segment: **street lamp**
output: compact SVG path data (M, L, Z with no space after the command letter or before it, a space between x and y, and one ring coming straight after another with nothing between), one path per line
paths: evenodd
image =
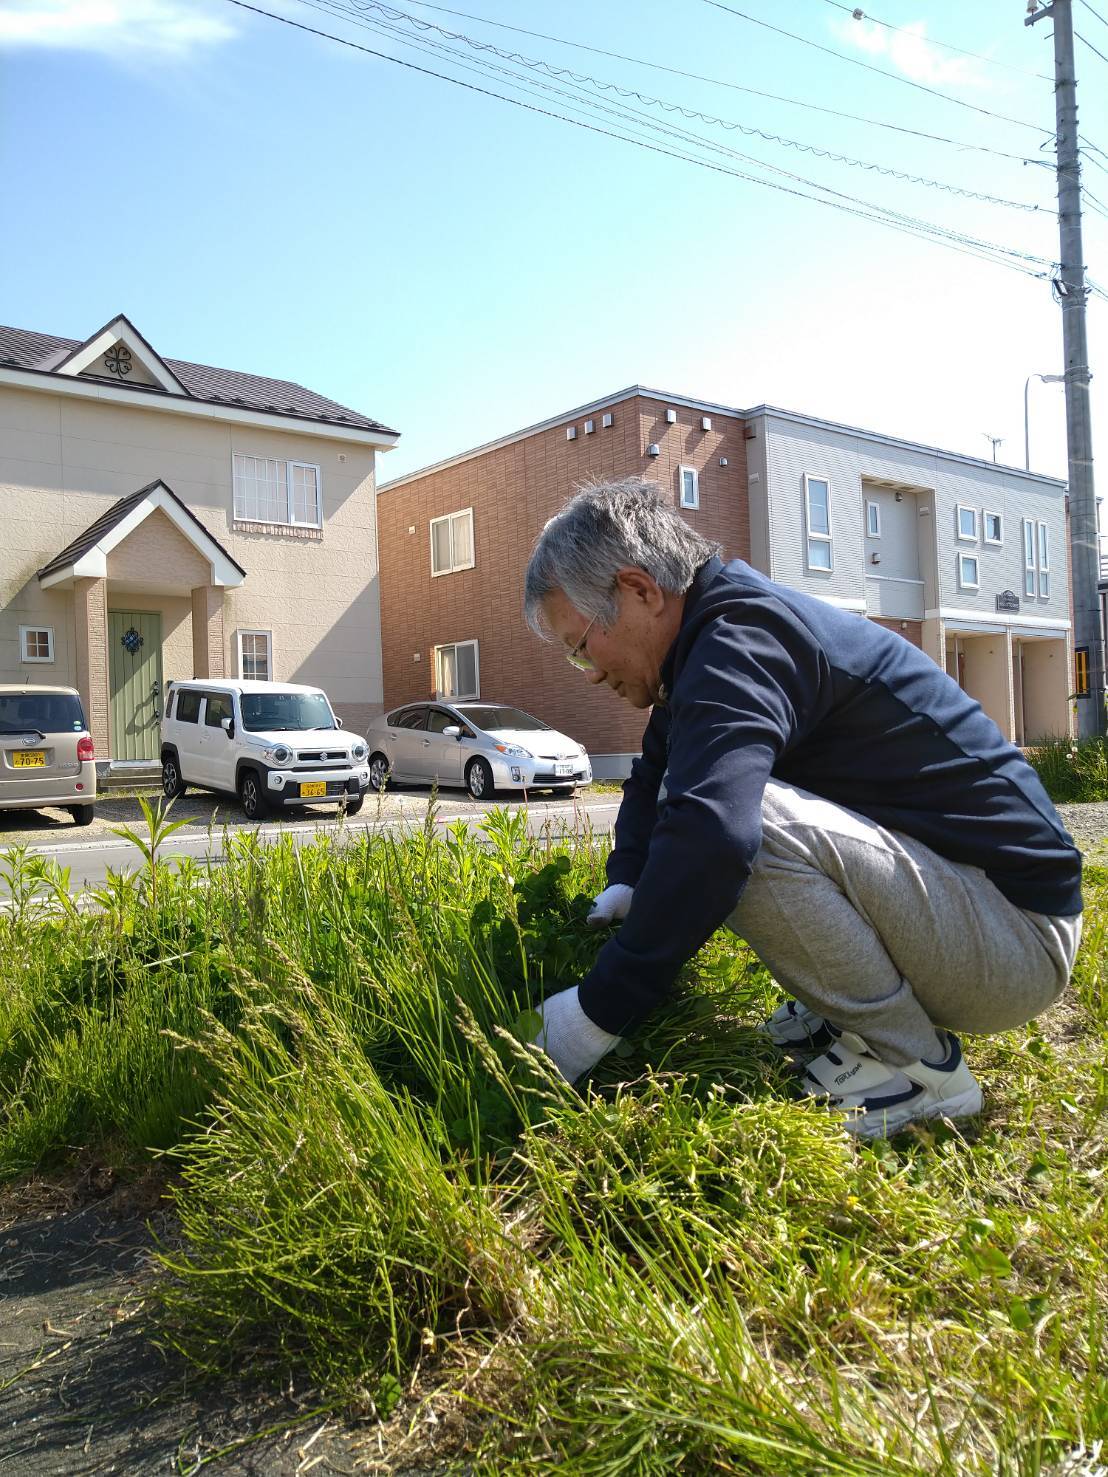
M1039 374L1032 374L1025 379L1024 394L1025 461L1025 469L1030 470L1029 451L1028 389L1031 379L1038 379L1045 383L1065 383L1065 375Z

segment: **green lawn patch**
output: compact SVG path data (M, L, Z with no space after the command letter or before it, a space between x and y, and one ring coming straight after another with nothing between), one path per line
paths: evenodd
M985 1115L962 1132L935 1123L889 1142L860 1147L819 1107L794 1100L786 1067L754 1029L778 993L742 942L719 934L688 967L674 1004L599 1068L583 1093L565 1087L524 1044L540 994L579 979L603 941L583 920L602 881L606 842L584 835L573 849L528 837L524 815L497 811L480 832L431 814L415 838L321 836L309 848L229 836L227 864L208 875L193 864L155 865L103 888L96 911L77 911L50 862L15 852L2 862L15 905L0 917L0 1173L10 1178L81 1156L125 1169L164 1156L180 1231L165 1247L159 1288L161 1333L205 1371L308 1381L324 1400L378 1416L384 1448L400 1463L456 1461L468 1472L855 1474L1047 1473L1108 1435L1105 1117L1108 1094L1108 999L1104 973L1108 872L1088 869L1086 931L1072 992L1030 1029L966 1043L988 1099Z

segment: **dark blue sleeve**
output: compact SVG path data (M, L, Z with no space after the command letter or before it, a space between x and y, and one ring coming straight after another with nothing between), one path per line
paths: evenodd
M643 737L641 754L633 762L630 776L623 786L623 797L615 824L614 845L608 859L606 871L609 884L624 883L633 887L637 883L646 862L651 837L657 818L659 789L665 769L670 718L668 708L658 705L653 711Z
M627 918L617 934L607 942L580 988L580 1002L588 1017L605 1030L621 1034L639 1023L667 996L680 969L732 912L750 875L761 841L761 810L764 787L783 748L806 726L828 672L818 643L781 608L759 611L759 625L716 617L697 634L678 675L672 699L666 790Z

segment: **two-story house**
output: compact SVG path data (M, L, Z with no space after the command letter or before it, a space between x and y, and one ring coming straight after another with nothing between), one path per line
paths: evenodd
M774 578L896 629L947 669L1017 743L1070 730L1071 644L1064 483L961 455L766 407L742 410L634 386L389 482L378 489L385 705L433 696L490 698L527 708L586 744L599 775L625 773L640 741L644 717L626 708L613 693L584 684L554 647L538 642L521 620L521 581L531 545L546 519L585 480L640 475L656 480L698 530Z
M397 443L397 432L294 383L165 358L121 315L83 341L0 327L0 682L29 681L76 686L81 692L99 760L156 760L160 697L167 680L194 677L262 677L320 685L348 726L362 730L382 704L375 484L375 455Z

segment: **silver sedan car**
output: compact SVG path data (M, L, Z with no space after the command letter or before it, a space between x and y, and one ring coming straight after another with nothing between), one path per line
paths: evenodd
M424 702L403 705L373 720L368 731L371 785L379 790L391 779L403 782L465 787L474 799L487 799L497 790L553 789L569 792L593 779L589 757L580 744L517 707L489 702Z
M94 747L77 690L65 687L26 684L0 686L0 809L67 808L79 826L93 821L97 790Z

